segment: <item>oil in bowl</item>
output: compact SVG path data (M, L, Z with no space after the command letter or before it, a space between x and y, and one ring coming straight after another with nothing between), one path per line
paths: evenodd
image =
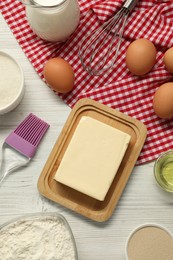
M173 150L170 150L166 152L162 154L161 154L155 162L154 167L154 175L156 180L160 187L166 191L171 192L173 192Z

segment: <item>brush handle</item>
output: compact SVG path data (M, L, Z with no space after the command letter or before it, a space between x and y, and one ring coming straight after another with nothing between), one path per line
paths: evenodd
M29 163L30 159L17 151L8 145L9 144L4 143L2 147L2 155L0 167L0 184L1 184L3 180L4 180L6 176L15 171L21 167L25 166Z
M31 158L34 156L37 149L37 146L34 146L33 144L26 140L24 138L13 132L5 139L5 143L6 143L10 146L15 148L13 149L15 149L25 156Z

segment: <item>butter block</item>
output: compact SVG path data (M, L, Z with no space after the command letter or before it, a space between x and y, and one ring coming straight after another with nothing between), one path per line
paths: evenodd
M128 134L88 116L82 116L77 126L68 146L57 171L54 178L57 181L85 194L98 200L103 201L107 193L116 174L122 160L131 138Z

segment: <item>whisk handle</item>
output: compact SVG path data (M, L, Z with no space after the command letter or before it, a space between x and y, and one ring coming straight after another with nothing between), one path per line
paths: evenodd
M129 10L130 11L135 7L138 2L138 0L126 0L126 1L123 6L123 8L125 8Z

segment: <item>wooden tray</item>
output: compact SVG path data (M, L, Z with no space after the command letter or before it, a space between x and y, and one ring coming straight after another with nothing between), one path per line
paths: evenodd
M146 138L147 131L143 123L120 112L87 98L88 99L82 99L78 101L72 110L52 151L43 169L38 181L38 189L41 194L49 199L93 220L100 222L106 221L111 216L132 171ZM54 176L62 159L64 153L79 121L82 116L88 116L92 117L127 133L131 136L131 140L127 150L118 171L108 192L104 201L99 201L62 184L54 180Z

